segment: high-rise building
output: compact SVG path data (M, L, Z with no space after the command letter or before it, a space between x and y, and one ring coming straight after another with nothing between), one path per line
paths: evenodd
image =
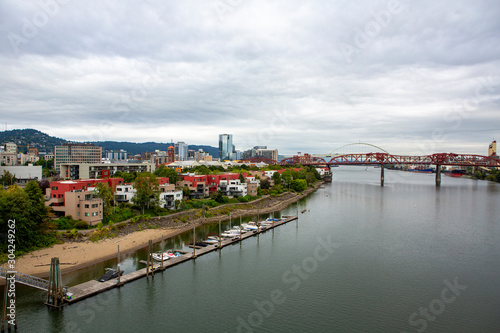
M233 154L234 150L232 134L220 134L219 137L219 157L221 161L226 160L232 160L233 158Z
M119 150L115 150L107 151L106 154L107 159L112 160L127 160L128 156L127 152L125 150L121 149Z
M64 163L65 164L92 163L101 163L102 159L102 147L91 144L66 144L59 146L55 146L54 151L54 166L57 171L60 171L60 165Z
M495 139L489 146L488 152L488 156L492 157L496 157L497 156L497 152L496 141Z
M177 142L175 145L175 155L177 156L177 160L183 161L188 160L188 145L184 142Z
M265 157L266 158L276 161L278 160L278 150L276 149L257 149L257 156Z
M17 144L10 142L4 144L4 152L7 153L17 153Z

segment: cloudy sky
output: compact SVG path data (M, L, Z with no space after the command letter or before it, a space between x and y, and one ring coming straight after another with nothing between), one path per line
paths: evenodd
M1 129L34 128L54 136L81 141L111 140L141 142L185 141L190 144L218 145L218 133L232 133L237 150L260 144L279 149L280 155L301 152L327 153L352 142L365 142L379 146L395 154L424 154L446 152L486 154L488 145L495 138L500 139L500 4L497 0L383 0L348 1L242 0L133 1L129 0L88 1L68 0L1 0L0 5L0 97Z

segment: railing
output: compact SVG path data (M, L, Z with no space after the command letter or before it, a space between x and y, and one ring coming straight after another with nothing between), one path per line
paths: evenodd
M15 282L19 283L39 289L46 291L48 291L49 285L49 281L44 279L33 276L19 272L15 272ZM6 279L7 275L10 271L4 268L0 267L0 278ZM63 291L64 295L67 292L68 288L67 286L63 286Z

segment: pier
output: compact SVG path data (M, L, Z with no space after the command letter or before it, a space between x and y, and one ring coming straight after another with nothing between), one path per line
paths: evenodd
M105 281L107 282L99 282L95 280L88 281L68 288L68 295L72 296L64 299L64 303L72 304L98 294L144 277L163 271L169 268L190 260L195 260L195 258L222 248L242 241L247 238L255 236L268 230L295 220L298 220L298 216L287 216L282 219L271 224L261 227L259 230L253 231L242 232L241 235L230 239L225 239L216 244L200 248L193 249L193 252L188 252L178 257L169 259L163 262L150 262L145 268L120 276L120 279Z

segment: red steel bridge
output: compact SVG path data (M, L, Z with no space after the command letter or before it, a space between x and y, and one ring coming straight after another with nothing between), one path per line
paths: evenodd
M383 186L384 165L436 165L436 185L439 186L441 182L441 166L460 166L483 167L500 167L500 159L493 157L469 154L439 153L430 155L414 156L393 155L388 153L377 152L377 153L357 153L334 156L330 160L320 157L312 156L308 154L304 154L283 159L280 163L282 165L303 164L301 165L335 166L344 165L381 165L381 185Z

